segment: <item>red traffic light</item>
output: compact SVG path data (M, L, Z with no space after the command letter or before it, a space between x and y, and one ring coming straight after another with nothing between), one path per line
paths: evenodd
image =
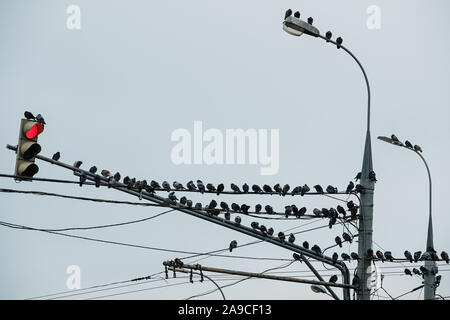
M26 134L25 134L28 139L35 139L38 135L44 131L44 125L40 123L35 123L31 128L26 131Z

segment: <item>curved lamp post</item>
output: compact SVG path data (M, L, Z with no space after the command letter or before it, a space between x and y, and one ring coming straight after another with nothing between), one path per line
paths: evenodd
M373 173L372 154L370 131L370 104L371 100L370 87L367 75L362 65L352 52L342 45L342 39L337 37L336 41L331 40L332 32L327 32L325 37L321 35L319 30L312 25L313 20L310 16L306 22L300 19L300 14L297 10L292 16L292 10L289 9L285 15L285 19L283 23L283 30L292 35L297 36L304 34L319 38L342 49L346 52L355 60L362 72L366 83L368 99L367 102L367 127L360 183L364 188L361 194L361 202L359 228L359 233L358 252L360 257L366 257L367 250L372 248L373 218L373 205L374 185L375 181ZM371 274L367 272L370 265L370 260L364 258L359 260L357 274L360 280L360 289L356 291L358 300L370 300L370 287L368 287L368 280Z
M412 145L407 146L401 142L397 140L379 135L378 139L385 142L401 147L414 152L421 158L426 167L428 176L429 184L429 211L428 228L427 235L426 252L433 254L435 253L433 239L432 214L432 185L431 174L427 163L425 159L421 153L421 148L417 146L412 148ZM424 299L427 300L431 299L435 299L435 289L434 285L436 280L435 275L438 271L438 269L435 260L425 260L425 267L428 271L428 273L424 275Z

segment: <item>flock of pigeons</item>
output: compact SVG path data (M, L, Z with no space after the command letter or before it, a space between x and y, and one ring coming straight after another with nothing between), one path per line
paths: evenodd
M30 120L35 121L44 125L47 123L45 121L41 114L37 114L37 116L35 116L30 112L25 110L24 115L27 120Z
M394 144L412 149L418 152L422 152L422 148L418 145L416 143L413 147L413 145L410 141L406 140L404 144L399 140L395 134L392 134L391 136L391 140Z

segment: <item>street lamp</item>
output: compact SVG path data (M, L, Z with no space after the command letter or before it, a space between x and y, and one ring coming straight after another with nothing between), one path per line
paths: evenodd
M430 171L427 163L421 153L422 152L421 148L417 144L413 147L411 143L407 140L404 144L398 140L398 138L393 134L391 138L383 136L379 136L378 139L385 142L392 144L396 146L401 147L414 152L421 158L424 163L427 170L429 183L429 212L428 227L427 238L426 251L433 257L436 253L434 249L433 237L432 216L432 183ZM434 258L430 260L425 260L425 268L429 271L424 276L424 300L435 299L435 274L439 271Z
M360 201L361 205L360 210L359 231L358 252L360 257L365 257L368 249L372 249L373 219L373 205L374 185L375 181L373 173L372 154L370 131L370 87L367 75L362 65L352 52L342 45L342 38L338 37L335 41L331 39L332 34L329 30L324 37L317 28L313 26L313 18L308 18L306 22L300 19L300 14L297 10L292 16L292 9L286 10L285 18L283 22L283 30L292 35L296 36L300 36L304 34L317 38L323 39L328 43L335 45L338 49L342 49L352 57L361 69L366 83L368 100L367 101L367 127L360 183L363 188ZM370 266L370 260L362 258L358 262L357 274L360 280L361 287L357 291L357 296L358 300L370 300L370 291L368 277L371 275L367 271Z

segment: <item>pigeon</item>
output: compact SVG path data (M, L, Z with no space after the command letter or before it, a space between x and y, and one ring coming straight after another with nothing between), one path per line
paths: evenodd
M306 184L302 187L301 196L303 196L306 192L307 194L310 190L309 186Z
M338 212L335 210L337 209L331 208L329 210L330 217L333 218L337 218L338 216Z
M313 251L318 255L322 255L322 252L319 246L318 245L314 245L311 249Z
M359 255L357 253L353 252L352 251L350 255L353 260L360 260Z
M410 269L406 268L405 267L404 272L407 276L408 275L412 276L413 275Z
M418 145L414 145L414 150L420 152L422 152L422 150L420 146Z
M299 209L298 216L304 216L306 214L307 210L307 208L305 207L303 207Z
M129 176L125 176L127 177L124 177L123 182L125 185L130 185L131 180Z
M337 262L339 255L338 257L338 253L334 252L332 256L333 265L334 264Z
M202 195L205 191L205 187L202 181L201 180L197 180L197 185L198 189L201 193Z
M213 199L208 206L209 209L215 209L217 206L217 202Z
M290 16L292 15L292 11L293 10L289 9L285 12L285 19L286 19Z
M421 273L417 268L413 268L413 270L412 270L414 274L419 275L420 277Z
M274 213L273 209L270 205L266 205L265 207L265 211L269 214L273 214Z
M227 203L222 201L221 203L220 201L220 206L223 210L228 211L229 211L229 207Z
M427 270L424 266L420 266L420 268L419 268L423 275L427 275L428 273L428 268Z
M233 249L237 248L237 242L238 241L234 240L232 241L231 241L229 246L229 250L231 253Z
M236 216L234 220L236 224L241 224L242 219L241 218L240 216Z
M330 277L329 282L332 283L336 283L338 279L337 275L334 275Z
M279 240L283 242L285 241L285 236L283 232L279 232L278 235Z
M341 249L342 247L342 239L338 236L336 236L335 239L336 244L338 244Z
M192 200L187 200L186 205L188 206L186 207L192 208L193 203Z
M241 191L238 186L233 183L231 185L231 189L236 193L241 193Z
M322 211L316 208L315 209L314 207L313 212L316 216L321 216L322 215Z
M413 145L407 140L405 142L405 146L411 149L413 149Z
M414 256L414 262L417 262L420 258L422 254L422 253L421 251L417 251L416 253L415 251L413 258Z
M329 217L330 215L329 210L326 208L322 208L322 209L321 211L323 216L325 217Z
M240 212L241 210L239 205L235 203L232 203L231 206L232 210L236 212Z
M276 192L281 195L282 191L282 189L280 185L281 184L276 184L274 187L275 192Z
M185 205L187 201L187 198L184 196L180 198L180 204Z
M180 183L176 181L173 182L173 186L176 190L180 190L184 189L183 185Z
M288 206L285 206L285 217L288 218L290 214L291 215L292 213L292 208L289 204Z
M54 155L53 153L52 160L57 161L60 159L60 152L56 152Z
M361 172L358 172L354 179L356 180L354 181L357 181L361 179Z
M215 192L216 190L216 189L213 184L209 183L206 185L206 189L211 192Z
M254 184L253 186L252 184L252 191L256 193L262 193L263 191L258 185Z
M294 13L294 17L299 19L300 17L300 13L301 12L297 11Z
M366 253L366 255L367 259L372 260L374 258L374 254L373 250L369 248Z
M174 191L173 191L171 192L170 192L168 196L169 200L174 201L178 200L178 198L176 196Z
M42 124L45 125L46 125L46 123L44 119L41 114L37 114L36 119L37 122Z
M331 217L329 221L329 224L328 225L331 230L332 228L332 227L335 223L336 225L337 219L336 217Z
M267 227L265 225L261 225L259 228L262 233L266 233L267 231Z
M96 166L92 166L89 170L90 173L95 174L97 170L97 167Z
M293 257L296 261L297 260L301 262L301 256L299 254L295 253L293 253Z
M288 241L290 243L294 243L295 242L295 238L294 234L291 233L289 236Z
M394 142L400 142L398 138L397 138L395 134L393 134L392 133L391 138Z
M104 169L101 171L101 175L105 177L109 177L111 174L109 170Z
M304 241L302 245L304 247L302 248L309 249L309 243L306 241Z
M219 184L217 188L217 193L215 194L219 195L222 191L223 193L224 188L224 184Z
M298 216L299 212L299 211L298 207L294 204L290 206L292 210L292 212L294 215Z
M192 191L196 191L197 189L197 188L192 180L188 182L187 185L188 190Z
M269 185L265 184L263 187L263 191L267 193L273 193L273 191L271 187Z
M342 236L344 240L350 242L348 243L352 243L352 238L349 234L344 232L342 235Z
M288 192L290 188L289 184L285 184L282 189L282 196L285 196Z
M260 212L262 209L262 205L261 204L257 204L255 207L255 211L256 213L260 213Z
M315 185L314 188L315 189L317 193L324 193L324 192L321 186L319 185Z
M444 251L442 251L441 254L442 261L443 259L448 265L449 263L450 262L448 253Z
M249 185L246 183L244 183L244 185L242 187L244 193L248 193L249 191Z
M272 228L270 228L267 230L267 234L270 236L272 236L274 233L274 229Z
M338 37L336 40L338 50L340 48L342 43L343 43L343 41L342 37Z
M229 221L231 219L231 215L230 212L225 212L224 215L225 220Z
M387 260L391 262L393 262L394 257L393 257L391 252L389 251L385 251L384 255L386 259Z
M77 168L81 168L79 167L81 166L83 162L79 160L77 161L75 161L73 165L73 167Z
M24 114L25 118L28 120L33 120L35 121L36 119L34 115L30 112L29 111L25 111Z
M351 181L350 181L346 189L346 193L348 194L351 193L354 187L354 183Z
M411 253L407 250L405 250L404 253L405 258L411 263L413 262L413 258Z
M350 261L351 259L351 258L348 254L344 253L342 253L341 256L344 261Z
M350 209L355 206L354 202L351 200L347 202L347 208Z
M327 31L325 35L327 40L328 43L329 41L332 37L332 32L331 31Z
M379 258L384 264L385 258L383 254L379 249L377 252L376 250L376 254L377 258Z
M369 179L372 181L377 182L376 175L374 171L370 171L369 174Z
M242 204L241 207L241 209L244 214L248 214L248 211L250 208L251 207L245 204Z
M426 260L432 260L431 258L431 254L428 252L424 252L420 258L419 260L421 261Z
M342 214L345 219L346 216L346 212L344 208L342 206L338 205L337 208L337 212Z
M202 204L198 202L198 203L195 204L194 208L198 210L202 210Z
M327 192L330 193L337 193L338 191L338 189L337 188L330 185L328 185L326 189Z
M163 181L162 183L162 187L168 192L172 191L171 190L170 184L166 181Z
M121 177L120 173L118 172L116 172L113 177L115 181L119 182Z
M301 193L302 189L302 187L300 186L296 186L292 191L291 193L292 195L293 196Z

